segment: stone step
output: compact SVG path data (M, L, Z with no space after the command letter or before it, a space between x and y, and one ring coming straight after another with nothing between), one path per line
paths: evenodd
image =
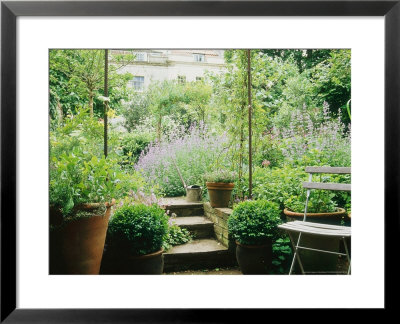
M203 202L187 202L184 197L176 197L172 198L163 198L162 205L165 210L169 211L169 215L175 213L177 217L193 216L200 215L204 214Z
M183 217L178 217L173 220L174 223L180 227L186 229L192 233L196 239L205 238L214 238L214 223L206 217L202 216L181 216Z
M176 246L164 253L164 272L201 269L208 269L236 265L235 256L224 246L215 239L199 239L185 244Z

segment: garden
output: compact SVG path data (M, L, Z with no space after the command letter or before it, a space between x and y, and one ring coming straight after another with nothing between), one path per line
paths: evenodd
M199 270L238 267L243 274L287 274L293 258L293 249L288 234L277 227L285 222L303 219L306 200L308 215L322 215L329 225L351 226L351 194L347 191L317 190L308 197L302 182L311 181L305 167L351 167L351 51L343 49L266 49L238 50L224 50L224 69L220 74L205 70L201 79L190 81L175 79L154 80L141 90L131 86L135 76L126 68L138 63L138 50L49 50L49 214L50 274L160 274L190 269ZM313 176L312 180L324 183L351 184L351 174L324 174ZM344 266L340 257L335 259L334 268Z

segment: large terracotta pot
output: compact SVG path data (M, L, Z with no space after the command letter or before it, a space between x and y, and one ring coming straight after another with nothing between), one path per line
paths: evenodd
M106 205L97 203L91 204L83 204L74 208L74 213L83 212L87 213L87 217L78 217L67 220L60 226L52 230L50 234L50 245L55 244L50 249L50 266L50 274L99 274L108 224L111 212L111 204ZM105 212L98 214L95 213L105 207Z
M323 213L307 213L306 221L326 224L337 225L341 225L341 221L345 219L347 216L345 209L341 208L337 208L337 212ZM302 221L304 217L304 213L293 212L285 208L284 211L287 221L291 221L298 220Z
M299 250L299 252L305 272L326 273L335 272L337 268L338 259L337 255L304 250ZM339 252L340 246L340 240L338 240L302 233L300 245L309 248ZM347 216L346 211L342 208L338 208L337 212L329 213L307 213L306 221L334 225L341 225L341 221ZM297 220L302 221L304 217L304 213L296 213L284 208L284 212L287 221L292 221ZM294 233L291 235L297 244L298 234ZM297 261L296 264L295 272L298 273L300 272Z
M138 256L133 256L126 252L119 250L106 250L104 258L101 269L101 273L108 274L114 274L118 275L127 274L143 274L154 275L163 273L164 263L163 249L152 253Z
M230 183L210 182L206 182L207 187L209 195L211 207L216 208L225 208L229 206L229 203L231 198L231 194L234 187L234 183Z
M263 245L245 245L240 243L236 240L236 258L239 265L240 269L243 274L267 274L270 272L272 265L272 242L270 241Z

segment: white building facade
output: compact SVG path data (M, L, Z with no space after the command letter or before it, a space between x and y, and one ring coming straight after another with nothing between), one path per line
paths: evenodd
M124 73L128 72L132 74L133 78L128 84L138 91L145 91L151 83L155 81L176 80L179 82L187 82L198 81L203 79L207 71L213 74L219 74L225 72L226 68L223 50L206 50L202 49L180 50L134 50L135 58L134 62L125 66L120 71ZM123 50L112 50L112 52L119 53L128 52Z

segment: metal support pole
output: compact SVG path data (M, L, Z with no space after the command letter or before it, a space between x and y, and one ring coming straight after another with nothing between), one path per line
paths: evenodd
M252 85L251 80L251 51L249 48L247 51L247 61L248 87L248 112L249 134L249 197L251 200L252 196L252 102L251 89Z
M107 130L108 124L108 100L105 100L104 103L104 153L105 157L107 157L108 149L108 128ZM105 59L104 64L105 62L104 71L104 96L108 98L108 49L105 49Z

